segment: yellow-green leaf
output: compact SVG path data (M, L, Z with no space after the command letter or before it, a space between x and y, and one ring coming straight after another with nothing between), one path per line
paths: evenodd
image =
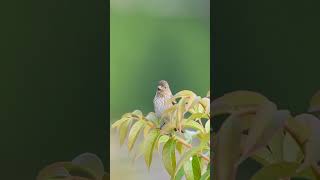
M208 170L201 176L200 180L210 180L210 169Z
M297 143L289 133L286 133L285 138L284 136L283 147L283 160L287 162L296 162L300 160L301 158L302 151L300 149L299 145Z
M296 173L296 171L299 165L299 163L287 162L279 162L281 163L276 163L266 166L265 166L258 171L251 179L252 180L278 180L282 178L291 177L301 177L309 179L315 179L315 178L311 170L309 169L300 173Z
M196 113L192 114L189 118L188 116L188 120L192 120L204 118L207 119L209 119L209 116L207 114L203 113Z
M167 135L161 135L159 138L157 145L157 149L159 150L161 143L165 143L169 140L169 136Z
M128 118L120 118L122 119L118 120L112 124L111 128L115 128L121 126L122 124L123 123L128 120L130 119Z
M289 131L293 133L292 135L294 135L294 139L295 139L300 142L298 143L304 144L309 138L311 134L311 132L308 126L304 123L303 118L304 115L299 115L293 118L290 118L287 122L287 126L286 126ZM300 119L302 120L299 120Z
M120 144L120 145L124 145L123 144L128 133L128 128L132 120L131 119L129 120L124 122L119 128Z
M203 133L205 132L205 130L203 126L199 123L195 121L191 120L188 121L187 121L183 124L184 126L184 128L192 128L198 130Z
M148 134L151 129L151 127L147 125L148 126L145 126L144 130L143 134L144 132L144 138L146 138Z
M205 129L207 133L210 133L210 120L208 120L205 125Z
M182 155L183 149L183 144L179 142L176 143L176 148L180 155L181 153Z
M165 168L170 175L171 176L173 176L175 171L176 165L175 149L176 141L173 139L169 139L165 144L163 148L162 155L162 160L165 167Z
M132 112L132 115L137 115L135 116L139 117L140 120L143 116L142 112L140 110L136 110Z
M188 159L184 164L183 166L185 174L186 180L195 180L195 178L193 173L192 160L192 156L189 161Z
M231 115L225 120L220 129L216 137L216 141L214 145L215 154L214 165L215 170L213 179L220 179L227 180L235 178L235 163L239 160L241 151L240 150L242 129L241 126L241 121L237 115Z
M209 114L210 112L210 99L208 98L202 98L200 101L200 103L204 109L206 114Z
M262 148L256 151L252 156L252 158L256 160L258 162L264 166L268 165L274 162L274 158L272 157L272 153L265 147L263 148Z
M228 93L218 98L213 101L212 106L213 114L216 115L220 114L231 113L235 110L241 108L254 107L264 103L268 101L268 99L264 96L258 93L249 91L233 91L235 92Z
M152 160L153 151L157 140L158 140L159 134L159 130L152 130L148 135L145 141L144 142L144 151L145 149L144 153L145 161L148 168L150 168L150 167Z
M295 119L299 121L304 123L310 130L310 136L304 146L305 150L305 155L303 164L299 167L299 171L311 166L317 167L317 162L319 162L320 160L320 140L319 142L320 133L319 128L320 130L320 120L316 117L314 115L308 114L302 114L295 117Z
M175 94L173 98L186 97L194 96L197 95L193 92L189 90L183 90L181 91L176 94Z
M134 145L135 142L139 134L140 130L144 127L145 123L144 121L140 120L141 121L137 121L132 127L128 136L128 147L129 151L131 150Z
M152 121L156 121L159 119L155 116L157 115L153 112L152 112L148 113L148 115L146 117L147 120Z
M181 168L180 169L175 177L172 177L171 180L181 180L184 175L184 170L185 169Z

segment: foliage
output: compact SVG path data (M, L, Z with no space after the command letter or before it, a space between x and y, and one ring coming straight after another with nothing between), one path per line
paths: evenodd
M110 179L108 174L104 172L104 167L102 162L96 155L89 153L85 153L78 156L71 161L67 162L56 162L43 168L38 174L37 180L105 180Z
M181 179L184 175L187 180L206 180L210 178L209 168L210 166L210 111L210 99L207 97L202 98L191 91L187 90L182 90L175 95L166 103L170 103L176 101L177 103L163 113L161 118L157 118L153 112L149 112L145 117L142 112L138 110L123 115L121 119L115 122L112 126L113 129L118 129L119 132L120 144L124 144L126 137L128 136L127 140L128 150L131 151L138 142L140 135L142 140L141 140L140 144L135 146L136 152L136 158L143 156L148 169L151 166L154 153L157 149L162 157L162 160L164 167L172 179ZM168 118L171 120L160 129L162 118Z
M224 120L222 125L218 131L213 145L214 157L213 167L214 171L214 179L221 180L234 180L237 172L238 166L249 157L253 158L263 166L257 173L252 176L251 180L270 180L289 179L293 177L301 177L309 179L320 179L320 169L317 164L320 160L320 142L318 138L320 137L320 120L317 118L320 111L320 92L312 97L308 113L293 116L289 110L278 109L277 105L264 96L258 93L247 91L236 91L228 93L221 97L214 99L211 106L213 119L223 114L228 116Z

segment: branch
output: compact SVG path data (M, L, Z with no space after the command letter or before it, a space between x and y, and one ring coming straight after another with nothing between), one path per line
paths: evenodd
M188 148L192 148L192 145L188 143L184 140L178 137L175 137L175 139ZM210 161L209 157L206 156L201 153L198 153L199 156L208 162Z
M177 142L178 141L186 147L190 149L191 147L192 149L192 145L188 143L184 140L178 137L176 137ZM203 153L198 153L199 156L208 162L210 162L210 158L202 154ZM148 120L144 118L141 119L146 122L146 124L152 128L156 128L155 127L153 123L149 123L149 120Z

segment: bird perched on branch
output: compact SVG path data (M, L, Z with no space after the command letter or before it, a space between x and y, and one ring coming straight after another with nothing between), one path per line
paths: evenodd
M153 101L155 113L158 118L161 118L164 111L169 108L173 106L173 103L168 103L168 100L173 97L172 93L169 86L168 82L164 80L162 80L158 82L157 91L156 89L156 94ZM160 128L167 122L167 118L163 118L164 121Z

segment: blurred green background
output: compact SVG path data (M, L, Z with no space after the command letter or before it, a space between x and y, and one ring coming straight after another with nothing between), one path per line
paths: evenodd
M58 0L42 1L38 0L24 1L13 1L1 2L1 23L0 34L1 38L0 45L1 50L0 57L0 80L1 84L0 93L0 140L1 144L0 153L1 180L34 180L41 169L54 162L61 161L69 161L82 153L89 152L98 155L107 167L108 131L109 119L106 112L108 101L108 70L107 66L108 52L108 31L106 23L107 3L103 0L94 1L90 0L74 0L62 1Z
M165 0L158 1L142 0L111 0L110 35L110 69L111 73L110 82L110 109L111 123L120 118L122 114L138 109L145 114L153 110L153 101L158 81L163 79L168 81L171 87L172 92L176 93L181 90L188 89L193 91L201 96L205 96L210 87L210 23L209 0L191 1L193 0L177 0L173 1ZM138 159L133 165L126 146L120 148L118 138L112 130L111 133L111 179L170 179L165 170L157 153L155 156L149 172L142 158Z
M320 62L319 46L320 38L320 24L317 23L320 17L320 12L318 9L320 1L304 0L306 1L294 1L286 0L282 1L272 0L253 1L249 0L245 1L229 0L219 0L215 2L214 10L215 18L214 30L215 32L215 49L213 67L212 71L214 75L213 77L214 89L212 90L216 96L220 96L227 92L238 90L251 90L261 93L277 104L280 109L289 109L294 115L307 111L311 96L320 89L320 85L318 81ZM260 167L255 163L249 160L240 166L239 174L237 179L242 180L248 180L256 171ZM213 125L218 126L217 119Z
M111 54L110 59L111 81L110 87L111 99L111 117L112 121L118 118L124 113L139 109L146 113L153 111L153 106L152 102L155 94L156 85L159 80L164 79L168 81L171 87L173 93L185 89L189 89L202 96L205 96L210 87L210 66L210 33L209 0L196 1L160 1L162 2L142 0L139 1L111 0L111 19L110 50Z

